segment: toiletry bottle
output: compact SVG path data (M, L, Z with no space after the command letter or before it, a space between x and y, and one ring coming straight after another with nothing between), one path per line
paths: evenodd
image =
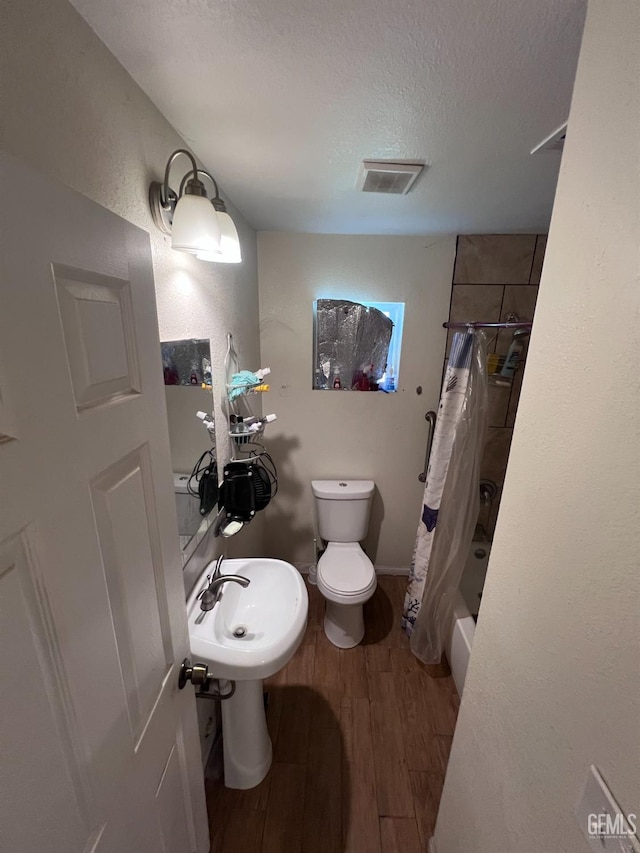
M336 389L341 389L342 387L340 376L340 372L339 368L336 368L334 373L333 388Z
M393 366L390 366L388 370L388 375L386 383L386 391L395 391L396 386Z
M512 341L510 346L502 368L499 375L508 379L513 379L519 363L520 356L523 350L523 346L516 337Z
M263 431L265 426L266 425L273 422L277 419L277 415L274 413L265 416L259 419L255 419L254 422L249 425L248 430L251 433L259 433ZM244 424L248 423L245 419Z
M251 429L244 424L244 420L242 416L237 416L235 424L232 425L230 430L235 444L243 444L249 441L250 430Z
M199 411L195 414L203 423L206 428L213 443L215 444L216 440L215 433L215 424L213 416L214 415Z
M372 391L378 391L378 382L375 376L375 371L374 364L370 363L366 372L368 382L368 386L367 390Z
M365 376L362 370L355 370L352 377L351 386L352 390L359 390L357 391L365 390L364 386Z

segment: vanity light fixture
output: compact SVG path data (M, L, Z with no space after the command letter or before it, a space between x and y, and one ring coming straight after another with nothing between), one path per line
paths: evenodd
M239 238L233 221L227 212L224 202L219 195L217 184L209 173L198 168L193 155L185 149L178 149L172 153L167 162L163 182L152 182L149 192L149 200L154 223L163 233L170 234L172 239L171 245L174 249L190 253L203 260L230 263L237 263L241 261ZM169 173L174 162L181 153L191 160L191 168L182 178L178 194L169 185ZM210 201L199 175L210 178L215 190L215 196Z
M216 213L221 233L220 244L220 252L210 253L206 251L198 252L197 256L203 260L226 263L240 263L242 259L238 233L232 218L227 211L225 203L220 196L217 183L210 173L198 168L197 174L208 178L214 187L215 195L210 201ZM185 176L183 182L189 177Z

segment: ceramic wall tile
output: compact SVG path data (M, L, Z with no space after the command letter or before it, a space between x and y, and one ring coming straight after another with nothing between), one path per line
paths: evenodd
M506 427L512 427L514 426L522 385L525 366L522 362L513 379L513 380L507 413L506 422Z
M513 430L509 428L489 428L485 445L481 467L481 479L491 479L499 486L503 485L508 459Z
M502 494L502 487L498 487L498 492L491 504L488 516L487 534L490 541L493 541L495 530Z
M530 282L532 284L539 284L541 279L541 275L547 242L547 235L538 235L536 245L531 273Z
M514 286L505 286L500 318L502 321L506 321L510 314L516 314L521 321L533 321L538 291L538 285L518 285ZM503 354L507 352L513 339L513 331L508 329L501 329L498 334L496 352Z
M508 314L515 313L523 320L533 320L540 274L546 243L546 235L476 235L459 237L449 320L453 322L480 320L495 322L506 319ZM498 485L498 495L486 512L481 513L479 519L492 539L498 512L524 369L525 347L521 364L510 387L489 385L489 423L481 468L481 477L493 480ZM513 332L488 330L489 352L506 353L513 338ZM453 332L448 333L445 361L446 366Z
M449 320L453 322L484 321L494 322L499 320L504 291L504 287L496 285L453 285ZM447 341L447 357L450 350L453 331L449 330Z
M488 390L488 427L505 427L511 394L511 387L507 387L490 384Z
M529 284L536 243L536 235L523 235L463 235L458 238L453 284Z

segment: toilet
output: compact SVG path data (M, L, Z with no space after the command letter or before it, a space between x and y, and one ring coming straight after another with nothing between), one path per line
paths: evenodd
M374 593L377 583L374 566L358 543L365 538L368 526L370 507L375 485L372 480L313 480L311 485L316 507L319 534L328 544L317 565L317 587L326 600L324 624L325 634L332 644L340 648L352 648L360 643L364 635L363 605Z
M200 499L190 494L188 490L188 483L190 478L190 474L173 472L174 484L174 491L177 514L179 533L181 539L181 544L186 544L198 529L202 519L200 512ZM183 538L186 542L182 543Z

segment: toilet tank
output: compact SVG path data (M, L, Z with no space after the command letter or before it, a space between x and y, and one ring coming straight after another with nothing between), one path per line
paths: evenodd
M370 508L375 485L372 480L313 480L311 485L316 507L319 534L326 542L359 542L365 538L368 527Z
M190 476L189 474L179 473L174 472L174 490L178 521L179 535L184 536L192 536L197 531L202 519L199 511L200 501L197 497L190 495L188 491L187 486Z

